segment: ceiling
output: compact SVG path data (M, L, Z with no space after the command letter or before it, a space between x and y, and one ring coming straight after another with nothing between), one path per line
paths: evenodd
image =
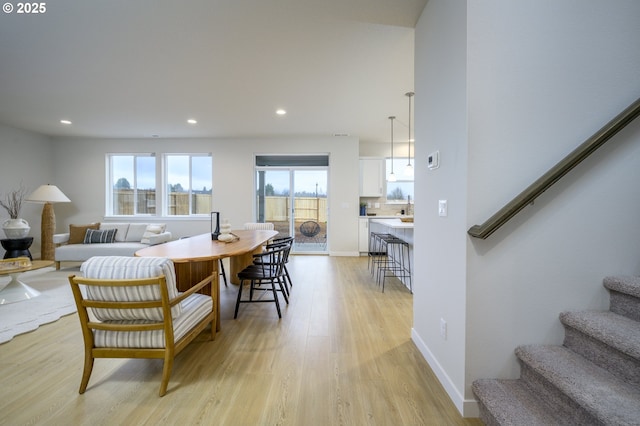
M407 138L408 100L404 93L413 90L414 27L427 0L135 0L56 0L47 2L43 14L0 13L0 123L52 136L92 138L271 137L281 135L353 135L366 142L389 141L389 115L397 115L395 135L397 141ZM283 117L274 113L279 107L288 111ZM61 119L71 120L71 125L60 124ZM198 120L196 125L186 123L191 118Z

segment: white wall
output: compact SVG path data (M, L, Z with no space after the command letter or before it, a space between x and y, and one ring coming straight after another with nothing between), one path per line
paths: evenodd
M467 161L466 58L466 6L464 1L431 1L426 6L416 29L416 86L415 105L416 163L423 167L416 167L415 242L414 326L413 339L436 373L450 395L460 408L465 383L466 297L466 204L467 192L466 173ZM441 167L430 172L426 166L428 155L437 150L440 154ZM448 200L448 217L438 217L438 200ZM440 318L447 322L447 340L440 336Z
M359 153L360 157L390 157L391 153L390 136L389 141L384 143L376 142L366 142L360 141L359 148ZM407 158L409 148L406 142L406 137L404 142L399 143L394 141L394 158ZM412 144L410 153L412 158L415 155L414 150L414 145ZM407 102L407 109L408 107L408 100Z
M537 0L513 3L498 1L470 2L468 14L469 184L469 226L481 222L640 96L640 50L636 47L640 34L640 2L628 0L580 2L570 1ZM503 229L485 241L468 240L468 295L467 398L471 380L478 377L513 377L519 373L512 349L522 343L561 343L564 334L557 316L561 311L571 309L607 309L608 294L602 286L602 279L609 274L637 274L640 270L640 228L636 225L640 212L640 194L636 188L640 177L640 122L636 122L546 193Z
M213 209L221 212L221 218L230 220L233 226L241 227L243 223L253 221L254 179L254 154L259 153L329 153L330 159L329 188L329 223L328 238L331 255L357 255L358 225L358 139L353 137L328 138L276 138L219 140L215 139L197 139L175 140L166 139L102 140L88 139L76 140L58 139L54 141L56 164L56 177L59 185L73 203L57 205L58 231L63 232L70 223L84 223L104 220L105 180L105 154L120 152L154 152L159 153L212 152L214 164ZM209 232L210 226L209 219L197 220L163 218L168 224L168 228L177 237Z
M607 309L608 295L601 283L606 274L640 274L640 195L637 189L640 176L640 121L636 121L487 240L477 240L465 235L467 229L488 217L640 96L640 51L636 46L640 35L640 3L632 0L594 1L588 2L543 0L512 2L489 0L477 2L429 0L416 30L416 150L418 161L434 148L441 149L441 168L434 172L420 171L415 179L421 195L416 204L416 287L414 323L414 339L434 368L454 401L464 415L476 415L471 386L474 379L484 377L516 378L520 372L513 351L519 344L562 343L563 333L557 314L567 309ZM444 220L434 215L436 199L449 199L450 216ZM449 340L443 341L438 334L438 320L449 314ZM466 62L460 59L461 49L460 32L466 32ZM461 89L466 91L466 111L462 104ZM466 65L466 78L458 74Z
M54 177L54 164L50 161L52 156L52 148L50 138L38 134L0 125L0 195L3 199L7 193L22 186L30 193L41 185L46 184L56 184ZM40 236L42 204L34 203L24 203L19 215L30 224L31 230L29 236L34 237L34 241L30 249L32 255L39 258L40 248ZM5 209L0 209L0 224L9 218ZM4 254L4 249L0 248L0 259ZM4 238L4 234L0 229L0 235Z

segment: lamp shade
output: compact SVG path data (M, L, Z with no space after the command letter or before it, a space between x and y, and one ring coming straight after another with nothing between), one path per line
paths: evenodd
M41 186L31 193L27 199L27 201L36 202L47 202L52 203L69 202L71 201L57 186L49 184Z
M413 177L414 175L414 170L413 166L410 163L405 166L404 173L406 176Z

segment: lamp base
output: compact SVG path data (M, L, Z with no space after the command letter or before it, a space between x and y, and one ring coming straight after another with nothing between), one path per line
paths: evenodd
M55 231L55 215L52 203L46 202L44 205L42 213L41 230L41 260L55 260L55 247L53 243L53 235Z

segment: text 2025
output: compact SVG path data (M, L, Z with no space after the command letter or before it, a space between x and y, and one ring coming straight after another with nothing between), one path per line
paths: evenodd
M16 13L21 14L41 14L46 12L46 3L44 2L39 3L35 2L30 3L17 3Z

